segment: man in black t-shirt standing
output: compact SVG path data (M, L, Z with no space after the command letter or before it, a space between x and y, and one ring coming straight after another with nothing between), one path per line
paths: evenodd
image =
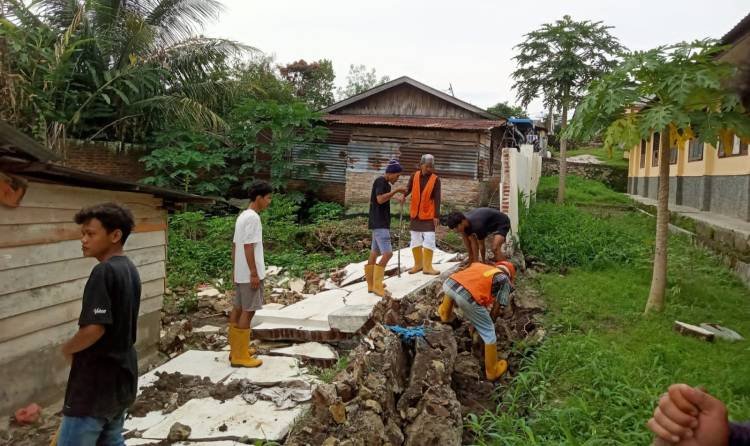
M99 262L93 269L85 286L78 332L62 346L62 352L72 364L65 396L62 422L57 437L57 446L104 446L125 445L122 433L126 409L135 401L138 375L135 345L141 290L141 281L135 265L124 255L123 246L134 227L133 214L127 209L115 203L106 203L83 209L75 215L75 222L81 225L83 256L96 258Z
M393 254L391 245L390 232L390 200L398 193L403 194L400 200L403 204L405 188L391 190L391 185L398 180L402 171L402 167L397 160L391 159L386 167L385 174L374 181L371 192L368 227L372 232L372 239L371 252L365 270L365 275L368 286L368 291L383 297L385 293L383 281L385 268ZM382 256L379 263L377 261L378 256Z
M474 209L464 214L460 212L451 212L446 219L447 226L462 236L466 248L469 255L469 264L478 261L478 252L481 256L481 261L486 263L486 252L485 239L491 236L491 244L495 263L505 260L503 249L510 227L510 220L507 215L496 209L483 207Z

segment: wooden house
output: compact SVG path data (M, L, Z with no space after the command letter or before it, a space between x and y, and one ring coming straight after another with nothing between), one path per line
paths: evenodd
M294 162L311 164L311 178L323 185L319 193L325 199L338 201L348 205L368 202L373 180L384 171L386 163L392 158L399 159L407 175L415 171L422 154L430 153L435 156L437 173L442 178L443 203L467 206L473 206L489 201L494 193L496 199L499 176L501 128L506 121L464 101L407 77L401 77L339 102L321 111L330 133L325 145L313 161L296 156Z
M197 196L133 183L69 168L55 164L56 156L0 120L0 373L3 383L0 387L0 414L6 414L14 409L32 402L46 404L62 397L70 368L60 352L60 345L76 332L84 284L97 260L82 257L79 226L73 222L73 215L83 207L110 201L122 203L134 213L137 225L125 245L126 252L138 267L142 282L142 289L137 346L141 366L156 359L159 338L162 301L165 289L165 267L167 243L167 210L178 203L213 201Z

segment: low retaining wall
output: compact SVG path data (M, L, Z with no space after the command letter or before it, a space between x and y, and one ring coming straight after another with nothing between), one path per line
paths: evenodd
M628 187L628 171L626 167L615 167L604 165L584 163L569 162L567 164L567 174L577 176L602 182L614 190L620 192L626 192ZM542 176L553 176L559 174L559 160L554 158L544 158L542 164Z

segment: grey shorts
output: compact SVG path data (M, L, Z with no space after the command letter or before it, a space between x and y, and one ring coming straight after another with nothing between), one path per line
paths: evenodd
M390 232L389 229L380 228L382 229L372 229L372 238L371 251L375 252L379 254L391 253L392 251Z
M235 283L235 294L233 302L234 306L242 308L243 311L256 311L262 309L264 302L263 294L264 286L264 281L261 279L259 288L253 289L249 283Z

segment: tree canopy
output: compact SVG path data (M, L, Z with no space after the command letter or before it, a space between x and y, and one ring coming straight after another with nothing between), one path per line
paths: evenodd
M387 76L378 77L374 68L368 70L365 65L354 65L350 65L346 80L346 86L338 90L338 99L342 100L358 94L389 81L391 79Z
M508 101L504 101L487 108L487 112L503 117L507 118L511 117L522 118L528 118L528 112L522 107L514 105L510 105Z

